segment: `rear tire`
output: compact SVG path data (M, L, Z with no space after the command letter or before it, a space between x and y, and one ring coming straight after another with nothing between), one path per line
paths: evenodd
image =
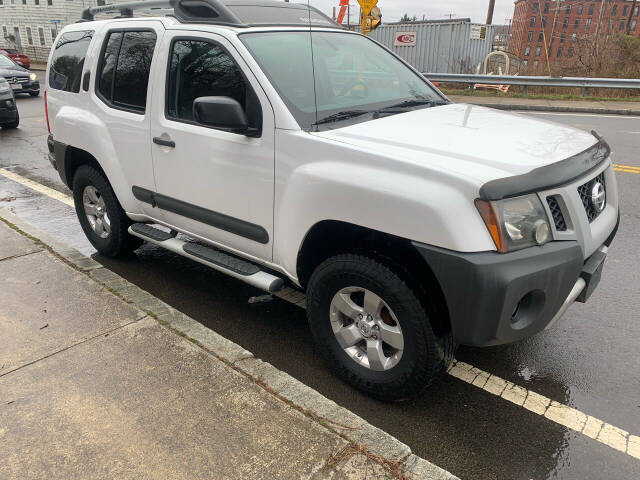
M342 254L327 259L316 268L310 280L307 291L307 313L311 331L325 358L341 377L353 386L371 396L384 401L397 401L409 399L418 395L431 385L448 367L453 359L456 345L450 332L441 337L436 336L424 307L415 294L399 275L383 264L367 256L351 254ZM347 310L355 306L355 319L354 323L336 307L345 297L348 303ZM396 336L400 333L403 339L399 341L388 335L392 345L384 341L390 326ZM368 315L375 298L381 299L377 311L388 312ZM349 337L350 341L346 343L340 331L348 327L355 337ZM376 349L369 350L380 338L383 354L376 357ZM371 322L363 325L360 315L363 310ZM359 338L358 343L345 349L352 342L352 338ZM336 318L341 326L336 327Z
M81 225L88 239L98 252L108 257L121 257L129 255L142 244L142 240L129 234L128 227L133 223L126 215L119 203L108 181L103 174L92 167L84 164L75 173L73 183L73 194L76 212Z

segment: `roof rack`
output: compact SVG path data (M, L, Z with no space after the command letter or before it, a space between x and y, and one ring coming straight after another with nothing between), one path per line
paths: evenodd
M133 17L134 11L143 10L174 10L170 14L182 23L201 23L245 28L252 26L283 25L290 26L311 25L338 28L343 28L315 7L302 4L296 4L266 0L148 0L89 7L82 12L82 21L93 21L96 14L119 12L121 17L128 18ZM243 21L238 15L251 18L250 22ZM300 10L306 11L302 16L293 13ZM305 22L308 14L309 22ZM276 7L280 13L275 13Z

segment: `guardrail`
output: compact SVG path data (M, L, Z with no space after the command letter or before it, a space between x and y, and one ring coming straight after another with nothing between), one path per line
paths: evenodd
M423 73L423 75L431 81L450 83L462 83L472 86L476 84L507 85L514 85L523 86L525 95L528 86L562 87L571 88L582 88L585 96L588 94L588 89L593 88L636 89L640 90L640 79L596 78L570 77L526 76L483 75L463 74L435 73Z

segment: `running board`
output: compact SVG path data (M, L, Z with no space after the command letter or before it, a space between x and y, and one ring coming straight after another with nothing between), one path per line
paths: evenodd
M202 245L183 241L175 238L169 233L143 223L136 223L130 226L128 230L130 234L180 255L217 270L251 285L271 293L279 291L284 285L283 279L263 271L257 265L235 256L226 253L219 250Z

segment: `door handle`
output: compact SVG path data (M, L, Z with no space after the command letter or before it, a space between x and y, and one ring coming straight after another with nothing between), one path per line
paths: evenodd
M152 142L158 145L174 148L176 146L174 141L160 137L154 137Z

